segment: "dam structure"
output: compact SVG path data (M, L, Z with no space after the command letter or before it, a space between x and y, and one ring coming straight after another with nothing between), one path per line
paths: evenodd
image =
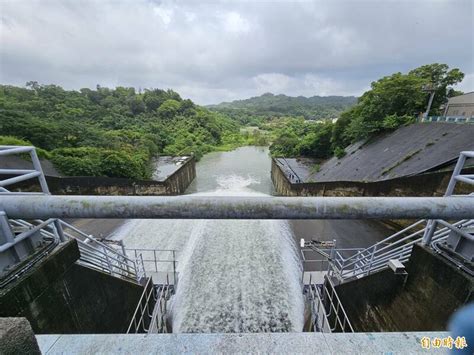
M423 352L433 339L446 339L453 335L446 331L450 316L474 299L474 196L472 191L465 193L466 186L474 186L474 175L464 173L465 162L474 158L474 151L461 151L443 197L273 197L246 189L252 181L239 178L220 179L218 188L210 192L179 196L85 196L51 195L34 147L1 146L0 155L29 154L32 169L0 169L0 306L2 346L11 351L21 346L45 353L72 352L80 353L101 352L221 352L355 353L375 352L408 353ZM297 246L289 229L287 220L317 220L397 219L414 220L411 225L368 247L340 248L332 240L303 239ZM99 239L76 228L70 220L76 218L133 218L112 239ZM130 234L131 238L142 239L147 227L151 239L182 238L180 251L171 244L132 245L120 233ZM20 192L16 184L32 179L38 181L38 191ZM160 234L164 222L174 227ZM463 195L455 195L462 183Z

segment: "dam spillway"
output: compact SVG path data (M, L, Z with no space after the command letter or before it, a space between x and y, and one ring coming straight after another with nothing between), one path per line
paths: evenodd
M301 263L297 254L293 236L286 221L214 220L168 221L148 220L134 220L117 233L116 238L123 239L127 246L144 247L178 248L183 251L178 255L179 286L172 302L172 324L173 332L287 332L301 331L303 327L304 301L301 291ZM263 194L250 190L248 186L259 182L251 178L232 175L221 176L216 179L220 187L213 191L195 194L202 196L262 196Z
M300 240L300 251L304 262L316 262L305 257L307 251L316 251L330 263L323 280L316 279L318 270L302 275L298 256L294 251L294 234L288 229L286 218L294 218L289 214L278 216L281 206L289 206L283 200L263 196L248 187L260 182L249 176L223 175L215 177L219 187L207 193L195 194L193 201L251 200L257 214L263 199L272 212L264 222L244 220L255 217L242 212L236 204L217 204L226 217L238 220L205 220L201 218L215 218L211 215L190 214L189 217L200 219L183 223L178 220L161 221L138 220L130 222L120 232L130 242L144 242L148 246L157 245L165 240L179 241L184 245L180 255L180 271L183 285L180 298L176 292L176 278L173 285L154 283L154 275L144 275L144 257L132 260L122 244L112 241L104 242L77 229L63 220L51 218L45 221L34 221L36 225L21 219L16 211L24 202L34 213L33 200L39 201L50 213L52 207L61 205L61 198L44 196L23 199L21 196L3 198L4 235L14 241L4 243L4 250L22 246L24 239L30 241L42 236L49 245L58 246L55 254L45 250L47 256L37 264L28 264L21 272L27 272L26 277L9 274L6 283L16 278L15 285L3 294L4 305L19 298L34 307L12 310L11 307L3 308L16 316L25 314L40 333L52 334L51 329L58 326L57 320L45 325L44 319L57 312L65 323L59 326L85 334L102 333L105 325L123 330L124 323L128 322L127 341L137 344L143 337L130 334L172 330L163 321L162 315L172 314L174 332L239 332L238 338L244 337L245 332L265 332L265 349L275 348L275 341L270 339L275 332L288 332L300 328L302 306L298 303L302 292L310 309L304 330L324 333L414 329L441 330L452 313L466 303L467 296L471 294L473 273L464 260L473 259L465 240L472 241L474 220L460 220L452 224L440 219L422 220L364 249L358 248L352 255L344 256L343 252L354 249L335 248L335 244L311 238L311 241ZM457 181L474 183L474 176L459 174L467 157L474 158L474 152L462 152L445 194L443 215L433 210L430 199L420 198L406 199L406 210L421 212L412 208L424 202L430 218L462 218L467 210L471 216L474 205L468 199L473 197L450 197ZM298 352L309 341L313 349L322 350L320 343L343 340L351 346L357 334L325 338L302 333L283 334L271 339L289 340L286 335L299 334L290 345ZM123 349L124 344L115 336L100 341L110 341L99 345L95 335L83 338L92 342L80 342L84 349ZM34 303L24 297L27 293L21 290L31 290L30 283L44 278L45 272L55 280L48 279L43 288L35 288ZM178 339L180 343L173 343L175 349L183 345L188 350L193 347L188 341L191 334L185 334L161 339ZM374 199L346 198L360 214L360 203L376 205ZM175 213L168 217L179 219L181 207L175 199L164 199L172 205L175 204ZM77 323L78 320L104 320L104 317L117 316L104 324ZM425 346L430 336L440 337L447 333L417 333L423 336L420 344ZM37 337L42 351L50 350L49 337ZM64 217L83 217L80 211L63 208ZM258 349L259 336L246 339L247 348ZM200 343L208 346L216 334L199 335ZM401 199L377 199L385 209ZM229 277L223 272L236 264L245 265ZM375 319L367 319L366 307L377 307ZM124 300L139 300L129 324L133 305L124 306ZM456 336L456 348L467 347L464 337ZM449 299L449 308L439 315L440 304ZM411 308L394 309L391 304L409 303ZM103 200L94 202L104 209L109 208L110 201ZM324 349L323 353L340 353L341 348ZM309 276L302 289L298 276ZM332 210L327 217L341 218L341 214ZM222 350L222 341L233 341L226 337L214 344ZM167 302L174 303L171 313L166 313ZM131 205L120 212L130 217ZM300 211L308 217L315 218L311 211ZM464 201L465 209L455 207L460 201ZM394 217L393 209L385 212L387 217ZM220 272L217 283L208 282ZM425 317L412 317L414 310ZM462 259L452 257L454 249ZM415 228L415 232L407 236L403 234ZM233 284L222 292L222 285ZM253 262L258 257L267 263ZM146 218L146 212L135 217ZM143 201L152 208L152 201ZM50 307L53 296L56 306ZM71 309L70 305L76 303L79 306ZM174 249L172 262L175 271ZM241 277L245 271L250 277ZM383 342L374 345L385 347ZM94 279L100 286L93 286Z

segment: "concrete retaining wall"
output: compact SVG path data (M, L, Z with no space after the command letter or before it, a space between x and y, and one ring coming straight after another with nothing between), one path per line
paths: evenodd
M408 276L396 275L390 270L384 270L357 280L347 282L336 287L338 294L356 332L384 331L431 331L446 330L450 316L463 305L474 300L474 278L460 270L440 256L425 248L415 245L409 262L406 266Z
M56 334L87 333L122 333L126 331L143 289L141 286L77 264L76 260L80 257L76 241L70 241L63 245L32 270L25 277L0 291L0 317L24 317L28 319L35 333L39 334L50 333Z
M452 171L444 171L428 173L413 176L374 182L337 181L329 182L291 183L273 158L272 161L271 177L277 194L285 196L394 196L443 196L452 173ZM470 192L469 185L458 183L455 193L466 193ZM467 173L474 173L474 168L469 168L462 170Z
M190 158L171 175L165 181L143 180L135 180L123 178L95 177L68 177L46 176L49 188L52 194L59 195L136 195L140 196L163 195L177 195L183 193L196 176L195 162L195 158ZM24 191L30 191L39 190L35 180L33 186L29 180L28 182L15 185L14 188Z

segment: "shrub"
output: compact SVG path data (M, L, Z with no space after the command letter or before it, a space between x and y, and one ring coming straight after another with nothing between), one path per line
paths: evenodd
M346 155L346 151L342 148L340 147L336 147L334 151L334 155L339 159L345 156Z
M26 146L32 146L34 145L30 142L26 140L19 139L15 137L9 136L0 136L0 145L5 145ZM43 149L36 147L36 150L38 157L46 159L50 159L51 158L51 154L47 151ZM28 153L25 157L27 156L29 157Z
M135 154L133 158L125 152L115 151L91 147L84 147L80 148L64 148L53 150L53 162L58 169L64 174L72 176L106 176L110 177L141 178L146 178L151 174L147 167L147 155L139 152Z

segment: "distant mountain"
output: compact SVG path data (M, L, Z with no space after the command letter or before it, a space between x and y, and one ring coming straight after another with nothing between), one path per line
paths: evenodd
M358 98L352 96L315 96L307 98L302 96L294 97L283 95L275 95L271 93L266 93L262 95L243 100L237 100L230 102L224 102L217 105L211 105L207 107L212 110L222 112L234 117L243 115L260 116L267 118L286 116L303 116L307 119L317 120L322 119L329 119L338 117L341 112L355 104Z

